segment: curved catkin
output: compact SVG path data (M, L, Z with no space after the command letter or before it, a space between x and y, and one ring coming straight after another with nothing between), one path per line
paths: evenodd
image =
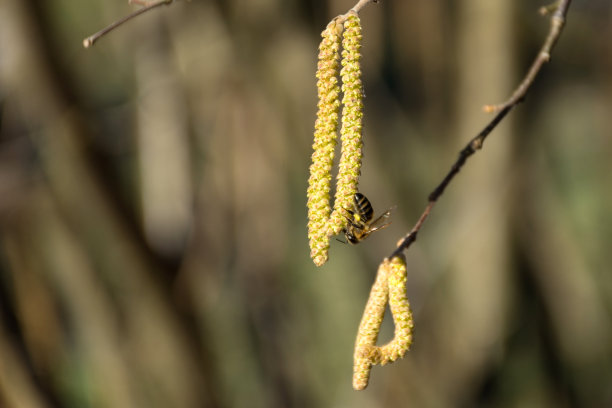
M385 309L389 294L388 277L392 270L390 262L386 259L379 267L375 281L371 289L370 295L364 311L362 319L359 326L354 353L353 386L354 390L363 390L368 384L370 374L371 366L380 362L382 357L381 349L375 345L376 343L381 325L384 317Z
M341 39L342 25L334 19L322 33L322 39L319 49L319 55L317 72L318 110L315 126L312 161L310 168L309 186L307 191L308 201L308 235L312 259L317 266L324 264L328 259L329 239L327 232L327 226L330 214L330 193L331 173L337 136L340 88L338 83L339 53Z
M362 151L362 128L363 106L363 94L360 63L361 55L360 51L362 38L360 19L356 13L350 13L344 24L342 59L341 63L342 67L340 74L342 81L343 103L341 135L341 155L337 179L334 207L329 224L329 235L337 235L346 224L344 210L351 207L354 195L357 191L361 165Z
M394 338L388 343L381 347L381 357L380 364L383 365L403 357L408 350L412 342L413 319L408 300L406 291L407 273L405 260L403 256L393 258L390 264L390 269L388 277L389 297L389 303L394 322L395 328Z
M385 259L379 267L376 279L371 291L359 328L354 353L353 388L360 391L367 387L371 370L371 366L377 364L384 365L404 356L411 344L412 336L413 321L406 293L407 270L404 256L397 256L391 260ZM387 301L388 301L395 325L395 331L394 338L388 343L381 347L375 345L384 316Z

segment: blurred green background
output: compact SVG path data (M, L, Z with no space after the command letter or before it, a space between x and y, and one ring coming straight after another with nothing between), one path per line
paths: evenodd
M557 48L526 99L492 134L447 190L408 253L408 294L415 316L414 344L404 360L373 370L369 388L359 393L351 389L353 341L377 266L420 216L429 194L451 166L460 148L491 119L481 105L505 101L526 70L548 32L549 20L536 14L543 1L383 1L362 10L365 101L364 158L360 188L379 213L396 204L391 226L355 247L333 241L329 263L318 269L311 263L306 235L306 188L316 106L315 70L319 35L329 20L353 6L350 0L182 0L139 17L85 51L82 39L134 9L127 1L1 0L0 17L0 407L600 407L612 405L612 4L608 0L574 1ZM393 325L386 320L380 342L392 338Z

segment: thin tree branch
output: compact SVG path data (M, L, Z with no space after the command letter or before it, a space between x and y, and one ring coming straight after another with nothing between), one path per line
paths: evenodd
M523 99L537 76L543 65L550 60L551 53L564 27L566 16L571 0L560 0L552 4L541 8L539 13L546 15L555 10L550 20L551 26L547 37L540 51L522 81L508 100L503 103L495 105L486 105L482 108L487 112L494 112L502 110L506 107L511 105L515 105Z
M347 13L339 15L332 20L333 21L334 19L337 23L342 24L347 19L350 14L359 14L359 13L363 8L372 3L377 3L381 1L382 0L359 0Z
M83 46L87 48L91 47L96 41L102 37L115 29L130 20L146 12L162 5L167 5L171 4L175 0L160 0L150 3L143 7L124 17L119 20L114 22L108 26L83 40Z
M416 241L418 233L431 212L437 201L444 192L446 188L463 167L469 157L481 149L486 138L516 105L523 101L526 94L530 88L544 63L550 61L550 54L556 43L563 29L566 16L571 0L559 0L556 5L556 9L551 18L551 24L549 32L540 52L526 75L509 100L501 104L487 107L488 112L499 111L496 115L482 131L473 138L460 152L458 158L444 178L429 196L427 206L410 232L398 241L396 249L389 255L389 259L399 255L410 247L412 243Z
M359 13L361 9L370 3L378 3L379 0L359 0L357 4L352 8L351 8L350 12L353 12L357 14Z

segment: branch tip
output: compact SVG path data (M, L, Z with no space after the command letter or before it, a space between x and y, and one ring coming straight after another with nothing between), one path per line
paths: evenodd
M419 219L411 231L407 234L397 243L397 247L389 257L391 259L409 248L416 239L418 233L433 207L448 185L459 172L469 157L481 148L486 138L515 106L524 101L527 93L544 64L550 60L552 51L560 36L564 26L566 15L572 0L558 0L554 4L541 8L539 12L547 15L554 12L551 18L549 31L539 53L521 82L507 101L501 104L488 104L483 106L483 110L488 113L496 113L495 117L489 122L481 132L471 139L467 145L461 150L458 158L444 178L428 197L429 202Z
M143 7L112 23L108 26L99 31L83 40L83 44L84 48L88 48L92 46L98 39L104 36L128 21L146 12L162 5L167 5L171 4L175 0L159 0L152 2L146 2L142 3L138 2L137 4L145 4ZM131 5L132 1L129 2Z
M544 64L549 62L551 53L562 31L563 26L565 22L565 15L572 0L559 0L548 6L542 7L539 14L547 15L552 14L549 32L540 51L528 71L523 80L514 91L509 99L501 104L491 105L485 105L484 110L490 113L502 110L509 106L518 104L525 96Z

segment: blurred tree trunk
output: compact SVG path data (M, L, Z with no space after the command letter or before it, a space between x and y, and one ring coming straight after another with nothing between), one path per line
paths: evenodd
M57 290L54 301L66 307L68 323L74 328L75 339L83 364L90 365L92 377L85 381L100 406L124 407L157 406L178 406L193 407L211 404L214 393L205 393L206 378L194 362L201 358L201 347L190 339L167 286L163 286L162 273L138 232L119 210L117 203L105 185L88 149L88 124L71 92L68 78L64 76L54 53L54 41L40 3L8 0L8 10L14 21L12 37L19 40L13 45L19 52L11 86L18 93L26 122L36 129L35 141L49 190L43 189L40 197L33 196L39 205L23 207L23 219L28 221L28 232L45 240L21 241L42 264L41 271Z
M406 370L415 383L406 390L406 398L417 396L423 406L461 406L463 402L471 401L488 367L499 352L506 330L511 291L510 280L508 217L512 191L511 167L512 155L512 119L508 118L487 140L481 153L475 155L447 191L436 208L435 214L438 224L438 239L432 243L442 258L437 263L444 273L443 283L438 286L427 304L433 306L423 309L417 323L417 332L423 334L424 338L417 337L413 356L415 367ZM514 33L513 19L515 6L513 2L481 0L466 0L458 3L457 35L454 39L456 52L457 69L454 126L448 126L449 131L455 138L444 155L446 163L451 163L459 151L491 118L478 108L484 104L500 102L509 96L516 79L513 49Z
M440 321L440 331L447 339L439 357L445 367L440 370L441 388L449 391L446 395L448 406L457 401L469 400L473 397L470 393L480 382L484 372L495 359L501 348L507 329L512 289L509 274L512 268L509 251L510 246L509 221L513 193L512 166L517 165L513 153L513 120L510 116L485 143L483 154L477 155L451 188L445 202L450 204L452 221L447 225L448 236L442 251L448 254L448 270L447 307ZM505 100L511 93L517 81L514 41L516 34L514 20L516 2L480 0L468 0L458 4L458 29L457 60L459 64L456 109L457 138L456 151L491 119L479 109L482 105Z

